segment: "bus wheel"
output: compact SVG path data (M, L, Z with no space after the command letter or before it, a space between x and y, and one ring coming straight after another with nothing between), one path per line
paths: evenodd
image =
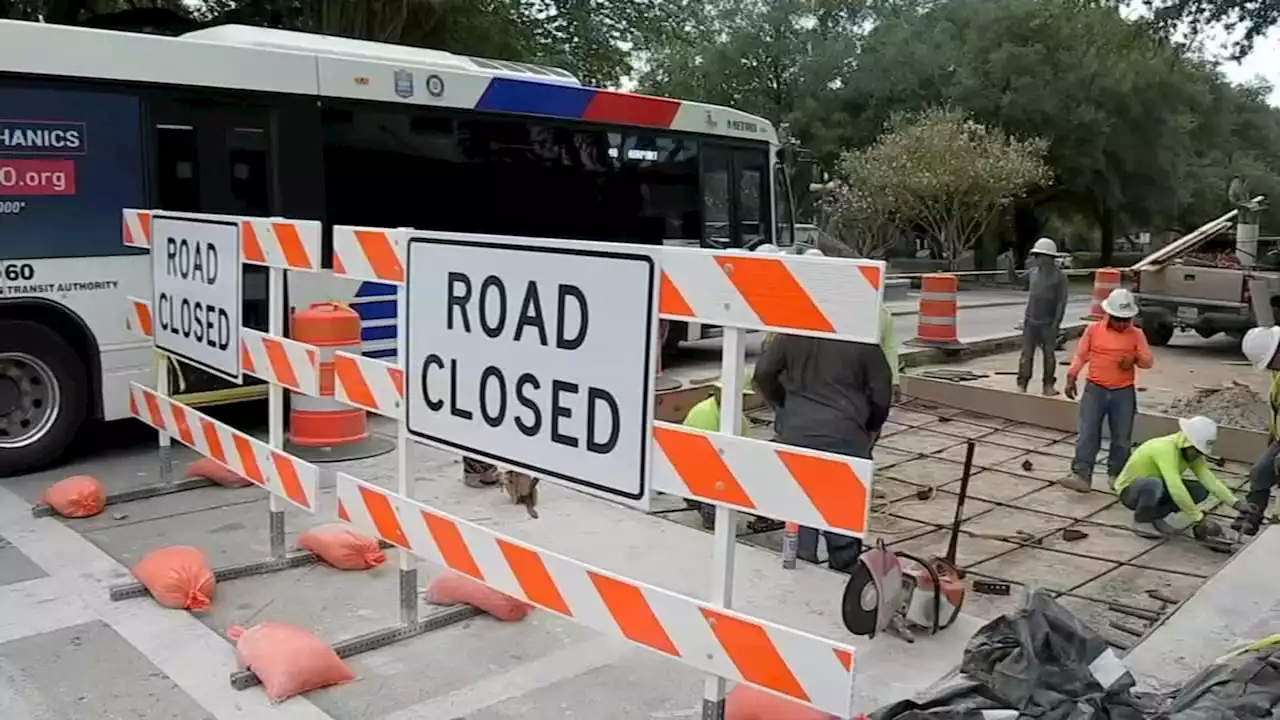
M84 364L63 338L40 323L0 320L0 478L31 471L51 464L60 458L70 445L86 415L87 378Z

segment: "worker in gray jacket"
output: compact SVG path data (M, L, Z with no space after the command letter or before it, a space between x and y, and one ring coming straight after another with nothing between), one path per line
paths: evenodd
M1027 289L1029 293L1024 316L1021 351L1016 381L1020 392L1026 392L1033 373L1034 356L1037 349L1041 351L1044 363L1043 380L1043 395L1048 396L1056 395L1056 351L1059 331L1065 313L1068 296L1068 277L1057 265L1059 255L1055 242L1049 238L1040 238L1034 245L1028 258L1026 271L1021 274L1015 273L1012 261L1009 265L1009 274L1011 281Z
M755 366L754 379L756 389L775 412L777 440L783 444L871 459L871 450L890 412L892 401L892 376L883 351L876 345L794 335L776 335ZM833 532L826 532L829 565L832 569L850 573L857 562L862 548L860 540ZM814 528L801 527L796 557L817 563L818 534Z

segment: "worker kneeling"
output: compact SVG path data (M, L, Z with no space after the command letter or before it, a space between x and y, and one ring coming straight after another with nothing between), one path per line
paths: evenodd
M1245 505L1210 470L1207 459L1216 459L1215 449L1218 431L1217 423L1207 417L1197 416L1178 420L1180 432L1148 440L1135 449L1114 483L1122 505L1134 512L1133 529L1139 536L1155 539L1178 533L1164 518L1180 510L1192 524L1193 534L1198 541L1211 540L1221 535L1221 530L1198 505L1211 494L1225 504L1239 510ZM1183 477L1189 470L1195 479Z

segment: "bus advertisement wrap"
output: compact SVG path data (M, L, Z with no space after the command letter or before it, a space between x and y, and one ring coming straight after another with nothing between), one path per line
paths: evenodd
M140 107L137 97L104 93L0 87L0 235L5 239L0 252L6 260L134 254L138 251L120 245L120 209L145 204Z

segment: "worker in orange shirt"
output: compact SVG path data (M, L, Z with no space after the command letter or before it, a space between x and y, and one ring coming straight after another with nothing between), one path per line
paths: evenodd
M1135 368L1150 369L1154 364L1153 354L1142 331L1134 326L1133 319L1139 312L1134 296L1129 290L1122 288L1113 291L1100 305L1107 317L1089 324L1079 342L1067 372L1065 393L1069 399L1077 398L1077 379L1084 366L1089 365L1087 381L1080 399L1076 445L1071 470L1059 483L1079 492L1089 492L1096 458L1100 448L1103 420L1108 422L1110 434L1110 449L1108 453L1108 474L1113 485L1130 457L1133 425L1137 411L1135 380Z

